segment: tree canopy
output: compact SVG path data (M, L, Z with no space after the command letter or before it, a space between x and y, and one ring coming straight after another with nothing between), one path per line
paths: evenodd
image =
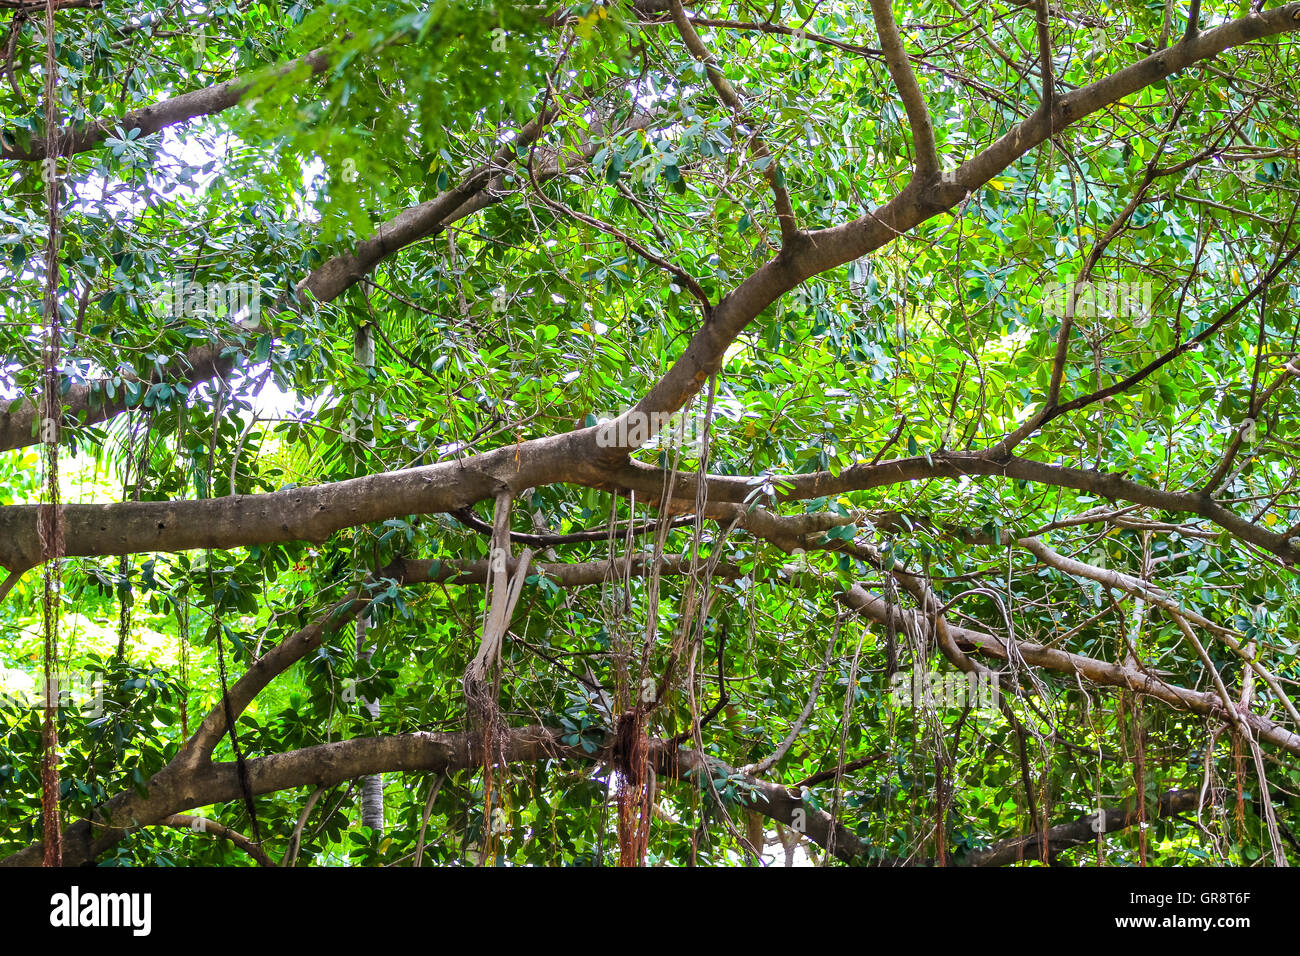
M141 0L0 1L0 252L10 277L0 290L0 667L0 863L213 865L1233 864L1300 862L1300 436L1295 385L1300 375L1300 2L1037 0L631 0L530 4L496 0ZM33 694L48 669L68 695Z

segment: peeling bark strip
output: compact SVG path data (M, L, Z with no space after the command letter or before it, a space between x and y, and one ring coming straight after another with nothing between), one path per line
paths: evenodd
M488 583L485 593L485 609L479 648L464 672L462 684L470 721L484 733L485 771L489 796L485 801L485 815L490 813L490 785L496 745L507 730L498 705L501 653L510 621L522 591L532 553L530 549L524 549L512 574L507 565L512 494L507 491L498 494L495 503Z

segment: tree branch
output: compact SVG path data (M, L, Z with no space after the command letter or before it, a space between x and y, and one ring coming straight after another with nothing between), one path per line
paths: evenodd
M692 56L704 64L708 78L723 103L733 111L732 130L738 131L739 120L744 108L741 97L726 78L716 60L699 37L679 0L672 0L670 6L674 23ZM772 192L783 243L788 243L799 231L789 194L785 188L780 167L761 137L755 132L751 138L751 154L759 160L769 160L761 171Z
M1109 809L1103 808L1096 813L1054 826L1047 830L1045 843L1052 855L1064 849L1095 843L1101 834L1117 832L1147 821L1137 810ZM1047 863L1051 861L1042 852L1043 843L1037 833L1001 840L982 850L974 851L954 860L956 865L966 867L988 867L1009 865L1028 859L1037 859ZM1168 791L1159 795L1155 817L1175 816L1196 807L1199 799L1199 791L1191 789ZM1148 805L1147 820L1152 816Z
M924 184L938 176L939 166L932 123L924 98L909 61L892 11L891 0L869 0L888 70L903 101L912 133L915 152L915 178Z
M227 839L246 852L261 866L272 867L276 865L262 849L248 837L217 822L201 816L193 816L185 814L173 814L160 821L160 825L204 833L220 838Z
M60 156L71 156L94 149L119 128L128 133L137 129L142 137L197 117L218 113L238 104L252 90L271 82L300 75L315 76L328 69L331 61L328 51L318 49L298 59L202 89L194 90L155 104L131 111L118 118L104 119L80 128L68 127L59 132ZM44 140L33 138L29 144L21 145L12 141L12 133L7 129L0 141L0 160L36 160L47 158Z
M1080 677L1098 685L1121 687L1133 692L1157 699L1173 707L1216 719L1231 721L1216 693L1196 691L1168 684L1148 674L1119 665L1028 642L1016 641L1011 644L1017 660L1049 670ZM836 599L875 620L884 623L892 616L898 626L903 627L905 611L855 584ZM1249 724L1259 738L1293 755L1300 755L1300 735L1260 715L1239 712L1239 716ZM966 650L1007 661L1012 650L1003 639L978 631L949 625L949 631L956 642Z

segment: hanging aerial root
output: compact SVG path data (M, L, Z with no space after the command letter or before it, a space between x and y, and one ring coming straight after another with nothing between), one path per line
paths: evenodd
M506 766L509 729L499 707L499 690L500 660L506 632L527 575L532 550L524 548L513 576L509 572L511 492L502 490L496 498L483 629L478 650L464 672L462 684L469 726L481 732L484 779L484 857L488 858L495 829L492 804L493 766Z
M619 866L643 866L647 852L654 794L654 778L650 763L650 747L643 725L643 716L639 707L620 715L617 725L614 753L614 770L617 786L618 825L620 856Z

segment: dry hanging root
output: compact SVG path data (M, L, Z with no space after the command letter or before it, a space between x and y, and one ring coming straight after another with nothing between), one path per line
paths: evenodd
M180 695L180 714L183 739L188 740L190 735L188 720L189 696L188 656L189 632L189 599L186 593L183 604L176 603L178 623Z
M1132 699L1131 722L1133 736L1135 781L1138 801L1138 825L1139 865L1145 868L1148 864L1146 786L1146 738L1141 698L1136 696Z
M643 866L647 852L654 793L654 777L650 764L649 741L644 731L642 708L638 706L620 716L617 727L614 761L620 854L619 866Z
M507 490L497 495L494 512L484 624L478 651L467 667L463 679L463 688L470 725L482 731L484 778L484 858L489 858L494 819L492 805L493 764L505 765L504 743L507 738L507 729L498 704L501 654L504 638L527 575L532 551L526 548L521 553L516 570L511 577L508 560L510 551L509 530L512 496Z
M57 298L59 271L59 185L57 177L59 119L56 100L57 63L55 53L55 0L47 0L45 12L45 156L41 175L46 185L48 237L45 265L43 374L41 436L45 451L46 499L39 512L38 530L43 571L43 611L45 703L42 736L41 784L44 833L43 866L62 866L59 807L58 742L56 711L59 701L56 673L58 662L58 594L61 577L60 558L64 550L62 513L58 484L58 438L62 412L58 370L61 333Z
M230 703L223 647L223 626L214 620L214 634L216 645L218 666L222 696L222 704L226 720L227 733L231 744L237 770L237 775L246 810L249 814L251 830L254 844L261 844L260 830L247 765L237 735L235 715ZM208 558L209 575L211 573L211 555L209 551Z

